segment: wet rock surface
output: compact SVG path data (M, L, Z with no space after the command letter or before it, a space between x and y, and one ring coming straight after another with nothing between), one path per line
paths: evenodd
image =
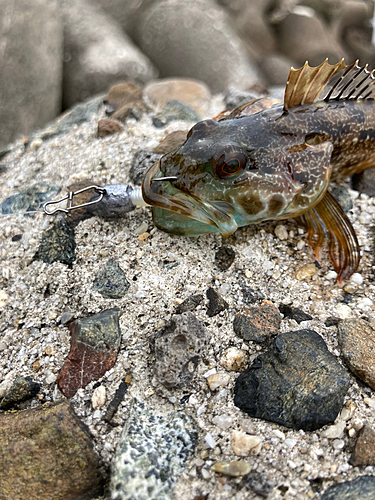
M365 383L373 389L375 389L375 374L374 370L375 362L375 327L364 320L357 319L341 321L338 325L338 340L340 349L344 360L351 371Z
M122 270L117 261L113 259L109 259L97 274L94 280L92 289L101 294L104 298L113 299L123 298L130 286L130 285L123 270Z
M94 498L102 493L102 481L98 457L94 450L93 443L87 428L75 414L71 405L67 401L54 404L48 403L40 407L24 411L20 411L15 414L11 412L0 415L0 487L1 497L5 500L56 500L62 497L67 500L81 499L86 500Z
M31 211L39 210L43 203L55 197L60 192L60 188L56 186L52 186L45 182L40 182L24 189L18 194L10 196L0 204L0 209L2 214L21 213Z
M243 339L261 343L270 338L278 335L281 321L281 317L278 310L271 304L262 304L261 306L248 309L246 309L236 314L233 324L234 332Z
M58 387L63 394L69 398L75 395L78 389L84 387L93 380L96 380L103 376L115 363L121 340L121 333L119 325L119 318L123 312L118 308L114 308L103 312L74 322L69 324L69 329L71 333L71 343L69 355L61 369L57 381Z
M180 315L176 315L150 340L151 348L155 355L154 373L158 381L166 387L183 387L188 385L192 381L197 367L200 361L203 350L209 339L209 334L201 322L190 312L185 312Z
M12 384L9 389L4 396L0 401L0 410L7 410L12 408L16 405L22 402L32 398L37 395L40 389L40 385L32 380L30 377L17 376Z
M121 436L112 467L111 490L111 498L115 500L148 499L152 500L162 498L169 499L174 498L174 487L180 476L184 470L187 459L193 453L197 443L197 433L191 419L182 412L174 412L164 415L156 412L151 408L142 403L135 402L128 420Z
M349 378L346 371L338 363L335 358L328 350L322 338L315 332L310 329L281 334L276 338L270 350L259 356L250 367L238 377L235 387L234 404L253 417L265 419L293 428L307 430L314 430L334 421L343 404L344 397L349 387Z
M351 481L345 481L332 487L325 491L321 497L322 500L347 500L351 499L360 500L371 500L374 498L375 484L375 476L366 475L368 476L363 476Z

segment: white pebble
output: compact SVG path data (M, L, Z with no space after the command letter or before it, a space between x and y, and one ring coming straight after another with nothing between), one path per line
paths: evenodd
M229 428L232 424L232 417L228 415L219 415L221 416L217 416L212 419L213 424L217 426L219 428L223 430L225 430Z
M210 376L211 375L216 374L216 368L213 368L209 370L203 374L203 377L206 378Z
M365 225L365 224L369 224L372 220L372 215L366 212L362 212L360 216L358 218L359 222Z
M207 433L204 438L205 441L208 447L214 449L217 445L217 444L212 435L210 434L212 433Z
M134 230L134 234L138 236L146 232L148 228L148 224L145 222L144 222Z
M375 408L375 398L372 398L364 397L363 400L367 406L369 406L371 408Z
M296 440L291 438L287 438L286 440L285 438L284 444L290 448L291 449L295 447L297 443L297 441Z
M341 438L343 434L346 424L345 422L338 422L337 424L333 425L332 425L322 432L321 436L330 439L334 439Z
M55 382L57 378L57 377L54 373L50 373L45 379L45 381L47 384L51 384L55 383Z
M282 224L278 224L280 225L277 225L274 231L276 236L281 240L287 240L289 235L288 236L288 232L286 226Z
M101 385L95 389L92 396L91 400L93 409L96 410L104 406L106 399L106 391L105 386Z
M211 391L213 391L221 387L228 385L230 378L229 374L223 373L219 373L217 374L213 374L208 377L207 378L207 382Z
M352 317L352 311L349 306L341 303L336 306L336 314L342 319L346 319Z
M236 455L241 456L247 456L250 454L255 455L259 453L261 449L262 445L262 438L258 436L249 435L241 431L233 431L231 441L233 451Z
M339 439L335 439L332 444L333 448L336 450L340 450L345 447L345 442L343 440Z
M373 301L370 299L366 297L363 298L358 300L357 305L358 308L360 309L364 309L373 305Z
M221 365L229 370L234 371L241 371L244 366L246 357L246 353L242 350L237 348L232 347L227 350L222 357L220 361Z
M337 277L337 272L332 270L330 272L329 270L325 276L325 279L330 280L336 279Z
M305 241L303 240L299 240L296 246L298 250L302 250L303 249L305 245Z
M284 441L285 439L285 434L281 431L277 429L274 429L273 432L273 434L281 440Z

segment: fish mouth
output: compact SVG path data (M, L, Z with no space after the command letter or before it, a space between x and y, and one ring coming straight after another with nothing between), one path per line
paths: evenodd
M145 202L154 207L156 207L176 213L195 220L212 227L211 233L218 230L225 236L232 234L238 226L234 218L235 212L233 206L226 202L205 201L189 193L184 192L175 187L172 182L166 180L159 183L163 189L163 194L154 191L151 185L153 181L163 176L160 167L160 162L156 162L148 171L145 176L142 185L142 192Z

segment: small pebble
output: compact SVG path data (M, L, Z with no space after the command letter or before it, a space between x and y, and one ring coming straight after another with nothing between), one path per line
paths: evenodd
M227 430L231 426L233 422L232 417L231 417L228 415L219 415L221 416L217 416L212 419L213 424L217 426L219 428L223 430Z
M333 280L337 278L337 272L332 270L331 271L327 271L329 272L325 275L325 279L329 280Z
M346 426L346 422L338 422L338 423L329 427L321 433L321 434L323 438L334 439L341 438L343 435L344 430Z
M249 473L251 469L251 465L247 462L243 461L228 462L230 463L220 462L217 463L211 468L216 472L232 477L237 477L245 475Z
M349 282L359 285L363 284L363 279L362 275L358 273L354 273L350 278Z
M205 442L209 448L215 449L214 448L218 445L217 444L212 435L210 434L212 433L207 433L204 438Z
M57 378L57 377L54 373L50 373L45 379L46 384L52 384L56 382Z
M229 374L223 373L216 373L218 374L213 374L208 376L207 378L207 382L211 391L213 391L221 387L228 385L230 378Z
M35 360L37 361L33 362L32 367L34 371L39 371L41 366L40 367L40 363L39 360Z
M43 140L40 138L36 138L38 139L35 139L31 142L29 147L30 147L31 150L36 150L43 144Z
M134 234L137 236L139 236L147 231L148 227L148 224L146 222L142 222L134 231Z
M295 277L298 281L302 281L315 275L317 271L316 265L312 263L306 265L302 267L296 272Z
M258 436L249 435L241 431L235 431L232 433L231 442L232 448L234 453L239 456L257 455L260 451L262 446L262 438Z
M222 357L220 363L221 365L231 371L236 371L236 372L240 371L244 368L246 357L246 352L241 349L236 348L232 347L227 350Z
M105 403L106 399L106 391L105 386L101 385L95 389L92 396L91 400L93 409L96 410L103 407Z
M280 225L277 225L274 231L276 236L281 240L287 240L289 235L288 236L288 232L286 226L282 224L278 224Z
M4 351L7 347L7 344L3 342L0 342L0 351Z
M2 310L5 306L9 297L8 298L8 294L5 291L1 290L0 291L0 310Z
M340 450L344 448L345 444L345 442L343 440L339 439L335 439L332 444L333 448L336 450Z
M341 304L341 303L336 306L336 314L342 319L346 319L352 317L352 311L350 307L344 304Z

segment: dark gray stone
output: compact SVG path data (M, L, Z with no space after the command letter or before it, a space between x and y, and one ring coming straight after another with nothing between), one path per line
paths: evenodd
M228 309L229 306L227 302L211 287L206 290L206 295L209 301L209 303L207 311L207 316L212 317L218 314L226 309Z
M312 316L306 313L300 309L298 308L283 304L279 304L279 310L284 316L284 318L294 319L297 323L302 323L300 322L305 321L312 320Z
M124 272L119 265L114 259L110 258L101 269L96 276L94 280L92 289L100 293L104 298L113 299L118 299L123 297L131 285L128 281Z
M75 259L75 247L76 247L74 230L70 224L64 220L60 220L55 223L52 228L43 233L38 249L33 258L33 260L40 260L46 263L50 264L54 262L61 262L70 266L71 266Z
M50 185L45 182L40 182L26 188L19 193L9 197L0 204L0 210L2 214L20 213L39 210L43 203L55 197L60 191L60 187Z
M270 492L275 488L275 484L267 475L256 472L250 472L244 479L245 487L260 496L266 498Z
M352 188L357 191L364 193L371 197L375 197L375 168L369 168L361 173L353 175L351 180Z
M157 332L150 342L151 348L155 355L155 365L154 369L155 375L159 382L168 388L175 387L183 387L188 385L192 380L196 369L199 363L202 352L209 339L209 334L201 322L189 311L180 315L174 315L170 321L160 330Z
M133 185L140 186L142 183L145 174L151 166L155 163L160 159L162 155L154 153L152 150L144 149L138 151L134 154L133 161L130 169L129 176L129 180Z
M352 481L346 481L333 486L324 492L320 500L375 500L375 476L365 476L359 477Z
M257 302L259 302L265 299L265 296L259 290L255 290L242 283L241 285L240 283L242 293L243 295L243 302L246 304L253 304Z
M342 186L339 185L330 187L330 192L340 205L344 212L347 213L353 208L353 202L349 192L346 186ZM353 189L357 189L355 188L353 187ZM374 189L374 193L375 195L375 191Z
M191 312L195 310L196 309L198 305L202 303L204 298L202 294L197 294L192 296L191 296L184 300L176 309L176 314L181 314L185 312L191 311Z
M223 245L216 251L215 256L215 263L218 268L222 271L224 271L228 270L230 266L231 266L235 259L236 254L232 247L228 245Z
M184 470L188 458L192 455L197 444L198 434L189 417L182 412L173 412L167 415L158 413L153 409L136 401L123 430L112 466L112 474L110 487L112 500L156 500L163 499L168 500L174 498L174 488Z
M271 304L265 303L260 306L242 310L242 311L236 314L233 323L234 332L243 339L261 343L279 334L279 330L281 321L281 316L277 308Z
M177 120L190 121L195 123L201 120L200 118L192 109L176 100L171 100L163 107L161 111L154 115L152 119L154 126L160 128L165 127L169 122Z
M39 384L35 382L29 377L17 376L9 389L3 398L0 403L0 409L5 410L9 409L22 402L32 398L39 392L40 388Z
M235 405L253 417L265 419L291 428L311 431L333 422L342 407L344 398L350 384L349 375L328 350L324 341L314 330L302 330L281 334L274 340L271 349L257 357L253 364L238 377L235 386Z
M224 101L226 106L226 111L231 111L240 106L250 102L263 96L257 92L249 91L240 89L236 87L231 87L226 93L224 97Z

